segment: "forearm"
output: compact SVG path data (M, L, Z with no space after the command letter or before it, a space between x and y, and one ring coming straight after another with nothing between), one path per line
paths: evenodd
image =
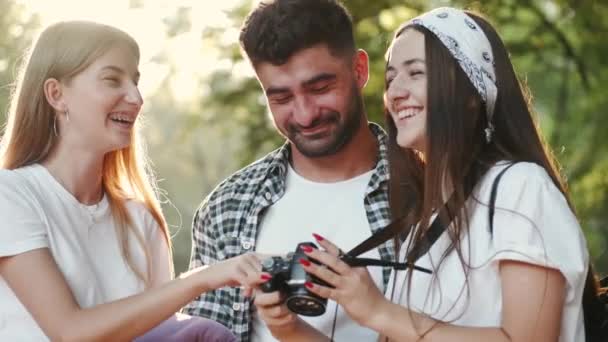
M203 272L174 280L151 290L113 302L100 305L90 308L77 310L65 321L70 323L68 328L61 330L65 333L60 339L67 341L127 341L139 336L156 326L173 314L199 294L212 288L202 280L208 278L207 269L195 271Z
M370 315L370 320L364 324L382 335L389 337L393 341L407 342L412 341L423 341L436 342L451 341L484 342L489 341L504 342L508 342L512 341L502 328L487 328L465 327L443 323L428 317L412 311L398 304L392 303L387 300L378 309L377 314Z

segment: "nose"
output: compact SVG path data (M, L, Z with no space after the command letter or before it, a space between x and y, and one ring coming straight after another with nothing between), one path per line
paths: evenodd
M300 126L304 127L308 127L314 124L314 123L320 115L317 107L309 96L303 95L299 96L296 96L295 101L294 99L293 117L296 123Z
M408 99L410 95L410 92L406 84L397 77L395 77L388 87L386 94L387 106L391 111L398 107L400 103Z
M140 107L143 105L143 99L137 85L133 84L131 85L130 85L125 96L125 101L130 104Z

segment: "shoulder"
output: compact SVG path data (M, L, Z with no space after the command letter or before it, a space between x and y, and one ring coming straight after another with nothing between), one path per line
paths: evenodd
M563 196L546 170L541 166L535 163L527 162L518 162L514 164L506 162L500 162L495 165L487 172L482 181L481 188L481 192L490 192L492 186L500 175L498 186L500 193L515 194L523 192L529 193L539 191L548 192L552 194L559 193L559 196Z
M494 205L495 211L494 221L499 227L501 222L508 226L514 226L518 221L521 226L531 225L539 226L543 229L549 229L558 230L562 228L574 231L580 231L577 218L568 201L567 196L554 182L547 170L537 164L526 162L519 162L509 167L507 163L499 163L490 170L483 182L480 198L484 202L490 201L492 186L501 172L505 170L497 185Z
M14 170L0 170L0 216L1 220L0 229L0 256L13 255L19 254L30 250L49 246L49 242L47 238L47 232L48 226L44 217L45 216L43 208L44 198L39 194L33 190L32 180L25 176L22 169Z
M388 146L388 137L386 133L381 126L373 122L368 122L368 126L370 130L376 139L378 144L378 152L376 170L372 177L372 184L376 184L379 186L389 187L386 183L389 177Z
M551 181L551 178L545 169L541 166L535 163L529 162L517 162L513 164L510 162L503 161L496 164L488 171L488 175L497 175L503 171L505 171L502 179L509 183L536 182Z
M0 197L5 197L13 201L24 198L31 198L35 195L32 189L32 182L33 180L32 167L26 167L12 170L2 169L0 171Z
M287 161L288 148L285 144L284 146L271 152L260 159L248 165L229 176L217 185L205 198L199 207L198 212L205 209L212 207L219 203L247 201L253 200L258 188L271 173L276 172L286 172L280 168L284 168Z
M26 184L26 179L23 174L24 174L24 169L21 168L19 169L10 170L6 169L0 169L0 186L5 187L12 187L17 188L21 186Z
M525 180L528 182L536 182L540 183L550 181L548 182L552 182L551 178L545 169L541 166L535 163L527 162L517 162L511 167L506 171L505 178L514 181L518 181Z
M257 182L266 178L268 174L278 167L283 166L283 164L287 162L288 147L286 145L278 149L274 150L263 157L239 170L234 173L221 182L217 189L230 189L242 187L248 187L259 184Z
M494 226L498 228L504 225L507 232L513 233L513 227L532 227L531 232L541 229L567 230L578 233L580 229L576 216L565 194L555 183L547 171L542 167L536 164L527 162L519 162L513 165L501 162L497 164L488 171L482 182L477 196L481 207L488 209L492 207L495 211L490 213L493 219ZM493 199L492 188L497 180L496 191ZM486 211L482 211L482 216L486 216ZM502 172L502 178L498 178ZM494 230L500 232L499 228Z
M569 204L566 196L555 183L547 171L542 166L527 162L519 162L511 166L503 175L498 184L494 206L495 211L492 217L492 225L488 226L488 215L491 186L496 178L509 164L501 162L490 169L482 185L486 192L481 195L474 228L474 234L481 234L491 242L490 259L501 260L509 259L543 266L560 270L575 288L584 278L588 257L585 238L577 218Z
M0 190L17 188L19 187L17 183L19 183L23 181L16 173L14 170L1 169L0 172Z
M386 132L381 126L376 123L370 121L369 123L368 121L368 126L370 130L376 138L381 148L387 148L388 140L388 136Z

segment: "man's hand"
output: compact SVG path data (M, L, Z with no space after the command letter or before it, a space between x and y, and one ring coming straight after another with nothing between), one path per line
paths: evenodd
M283 295L278 291L267 293L256 291L254 303L256 305L259 316L266 324L273 335L278 338L278 336L293 333L297 328L298 316L289 310L285 304Z

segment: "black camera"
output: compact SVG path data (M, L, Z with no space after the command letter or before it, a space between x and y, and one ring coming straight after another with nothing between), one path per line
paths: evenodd
M308 246L316 249L317 247L313 242L304 242L297 245L295 252L289 252L285 258L276 256L266 259L262 261L263 271L270 274L273 278L259 286L263 292L269 292L280 291L286 295L286 306L294 313L306 316L319 316L325 313L327 304L327 299L318 296L307 289L305 283L310 282L325 286L330 285L305 271L299 261L302 258L318 265L319 263L313 259L309 259L302 249L302 246ZM408 267L430 274L433 274L431 270L411 264L377 259L363 258L355 257L362 252L361 248L357 247L347 254L340 253L339 258L351 267L358 267L377 266L390 267L396 270L404 270ZM368 244L370 239L377 239L377 237L374 236L360 244L364 246ZM364 248L363 251L368 250Z
M303 246L308 246L314 248L318 248L313 242L304 242L297 245L295 252L289 252L285 258L276 256L265 259L262 263L263 271L272 275L272 279L262 284L260 287L263 292L267 292L280 291L286 295L286 306L293 312L300 315L309 316L319 316L325 313L327 303L327 299L318 296L308 290L305 286L305 282L311 282L323 285L328 285L316 277L309 274L305 271L298 260L303 259L318 264L316 261L308 258L301 248Z

